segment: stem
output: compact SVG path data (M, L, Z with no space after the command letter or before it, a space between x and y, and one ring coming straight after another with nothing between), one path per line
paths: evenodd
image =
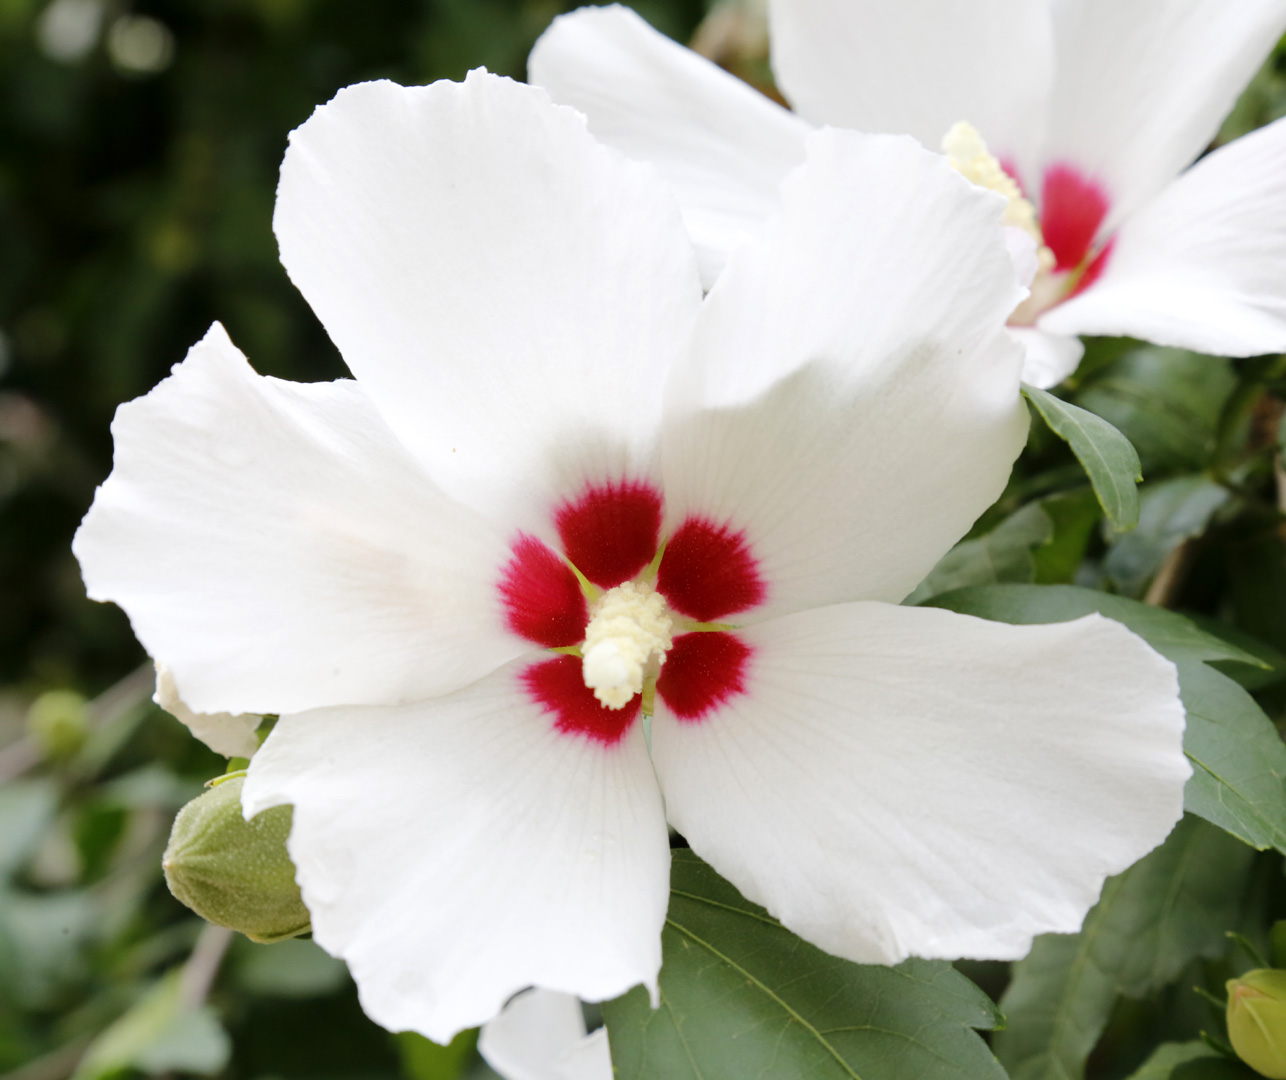
M1170 552L1162 564L1145 595L1144 603L1157 607L1168 608L1172 606L1186 578L1195 550L1194 541L1190 539L1183 542Z
M208 923L201 933L191 954L182 971L181 980L180 1000L184 1009L196 1009L204 1003L214 982L234 933L231 929Z
M155 669L152 662L148 661L110 687L88 704L91 726L111 723L136 707L151 696L155 686Z

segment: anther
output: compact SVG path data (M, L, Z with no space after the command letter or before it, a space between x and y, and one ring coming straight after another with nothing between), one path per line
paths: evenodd
M583 675L586 686L593 690L597 699L608 709L621 709L642 689L651 666L653 675L672 645L672 623L664 599L647 583L627 582L608 591L593 605L583 647Z
M1017 183L1003 168L997 158L990 153L979 132L966 122L961 121L954 124L942 141L942 148L953 168L974 184L1002 195L1009 201L1001 221L1003 225L1019 229L1031 236L1036 243L1039 269L1049 271L1055 264L1054 254L1045 244L1034 207L1023 195Z

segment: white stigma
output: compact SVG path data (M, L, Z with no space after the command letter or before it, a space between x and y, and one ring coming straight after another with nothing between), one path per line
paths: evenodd
M1017 183L1003 168L997 158L990 153L979 132L963 120L953 125L942 141L942 148L953 168L974 184L1004 196L1009 201L1001 221L1003 225L1019 229L1032 237L1036 244L1039 269L1048 271L1055 265L1055 256L1045 244L1034 207L1023 195Z
M620 709L642 690L650 662L659 667L672 644L672 623L665 600L649 584L628 582L609 590L593 605L583 647L583 675L586 686L593 690L597 699L607 708Z

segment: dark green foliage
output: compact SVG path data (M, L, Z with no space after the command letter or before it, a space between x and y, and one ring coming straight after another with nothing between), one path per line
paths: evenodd
M1222 929L1238 921L1253 852L1219 830L1190 816L1180 823L1165 844L1123 874L1108 881L1098 905L1090 912L1079 935L1047 935L1038 939L1030 955L1015 966L1013 981L1001 1002L1008 1026L995 1039L996 1052L1013 1080L1081 1080L1086 1060L1104 1029L1118 995L1141 997L1161 990L1196 959L1218 957L1232 948Z
M895 968L859 965L837 959L800 940L746 900L689 851L674 852L670 907L664 932L660 1008L654 1012L642 987L604 1007L617 1075L625 1080L664 1077L668 1080L736 1080L751 1075L771 1080L807 1077L819 1080L945 1080L968 1077L1001 1080L1003 1073L972 1029L994 1028L1000 1018L991 1002L966 979L941 962L910 960Z

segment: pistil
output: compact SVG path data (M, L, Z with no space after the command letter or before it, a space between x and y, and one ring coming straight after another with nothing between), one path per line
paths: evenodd
M586 686L593 690L596 698L608 709L620 709L644 689L645 679L653 679L673 643L673 624L664 598L645 582L627 582L607 591L593 604L583 647L583 675Z

